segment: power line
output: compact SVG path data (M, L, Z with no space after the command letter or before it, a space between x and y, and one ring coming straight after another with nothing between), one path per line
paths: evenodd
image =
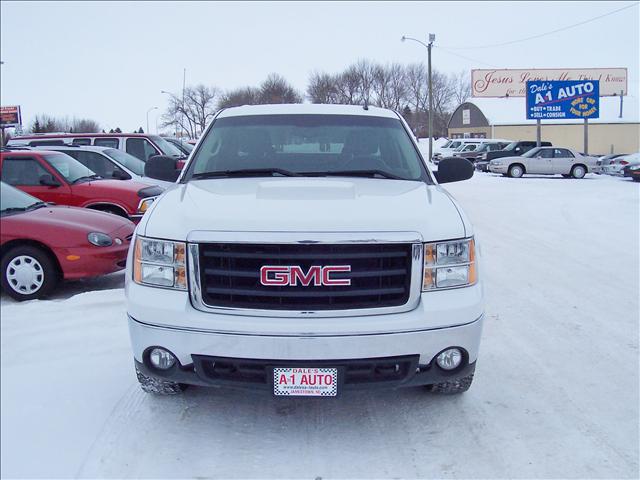
M627 9L639 5L640 2L636 2L626 6L601 15L588 19L578 23L547 32L524 38L516 40L494 44L480 46L464 47L445 47L452 50L459 50L482 49L504 46L539 38L549 35L564 31L586 24Z
M432 46L444 52L457 57L462 58L471 62L483 65L493 68L502 68L495 65L491 64L475 59L459 54L449 50L449 49L436 45Z

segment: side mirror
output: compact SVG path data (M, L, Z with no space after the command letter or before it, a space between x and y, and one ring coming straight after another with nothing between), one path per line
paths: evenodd
M514 152L520 154L522 151L523 150L519 147L516 147L514 150Z
M40 185L45 186L53 187L57 187L61 186L61 183L50 174L44 174L40 176L39 181Z
M466 180L472 177L474 173L474 165L466 159L462 158L444 158L438 165L438 170L433 173L440 184Z
M145 163L144 172L145 176L156 179L171 182L175 182L179 175L180 171L177 167L176 159L169 156L156 155L149 158L149 160Z
M112 173L112 178L120 180L127 180L132 178L128 173L123 170L115 169L114 169Z

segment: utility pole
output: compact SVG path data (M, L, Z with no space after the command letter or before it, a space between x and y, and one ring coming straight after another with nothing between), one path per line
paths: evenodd
M182 100L182 118L181 122L185 131L188 137L188 131L187 133L186 128L184 125L185 105L185 98L186 78L186 68L184 68L183 71L183 79Z
M584 118L584 146L583 151L587 156L588 154L588 118Z
M149 120L149 113L153 110L158 109L158 107L156 106L147 110L146 115L146 133L148 134L150 133Z
M432 161L433 155L433 102L432 79L432 54L431 54L433 42L435 41L435 34L429 34L428 53L428 84L429 106L428 124L429 146L429 161Z
M542 120L538 119L536 121L536 128L537 140L536 145L537 147L541 147L541 121Z

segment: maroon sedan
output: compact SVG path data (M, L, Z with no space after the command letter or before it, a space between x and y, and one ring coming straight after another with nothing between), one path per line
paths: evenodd
M0 182L0 224L1 284L4 291L16 300L29 300L46 296L61 279L75 279L98 276L124 269L128 249L135 225L127 219L107 213L74 207L57 206L43 202L7 184Z

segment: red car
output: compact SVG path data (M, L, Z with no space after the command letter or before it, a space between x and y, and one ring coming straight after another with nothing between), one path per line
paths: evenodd
M18 300L29 300L46 296L61 279L75 279L98 276L117 271L125 267L128 248L135 226L127 219L106 213L79 208L50 205L0 181L0 225L1 285L8 295Z
M117 180L103 179L74 158L60 152L48 151L5 150L0 153L0 176L2 181L44 201L58 204L90 208L116 214L137 222L158 195L164 190L160 187L130 180Z

